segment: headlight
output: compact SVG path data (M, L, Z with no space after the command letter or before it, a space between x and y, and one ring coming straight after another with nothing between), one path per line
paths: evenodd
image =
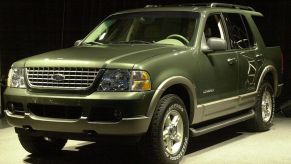
M9 72L7 83L7 86L13 88L26 88L24 76L24 68L11 68Z
M104 74L100 83L98 90L101 91L146 91L151 90L151 85L150 78L148 73L144 71L139 71L119 70L107 70Z
M107 70L104 74L103 76L98 90L105 91L128 91L130 86L130 75L129 71L125 70Z

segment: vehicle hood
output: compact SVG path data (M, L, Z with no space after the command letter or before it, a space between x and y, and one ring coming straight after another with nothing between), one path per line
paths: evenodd
M133 68L134 64L138 63L142 61L160 54L174 53L181 50L185 50L185 47L179 47L167 45L159 45L154 44L150 45L119 45L97 46L88 46L74 47L45 53L27 58L21 61L15 63L14 66L21 65L25 67L85 67L108 68L112 68L129 69Z

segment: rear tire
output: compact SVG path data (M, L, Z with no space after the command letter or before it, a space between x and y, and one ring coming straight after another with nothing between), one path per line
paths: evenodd
M263 83L260 87L258 92L256 105L255 105L254 109L255 113L255 117L249 121L249 126L250 126L252 130L261 132L269 130L272 124L274 116L275 106L275 100L274 91L272 85L268 82L263 82Z
M67 141L67 139L61 139L45 137L36 137L32 136L24 135L19 134L18 137L21 144L24 149L30 153L40 155L48 153L55 153L60 152L65 145Z
M188 143L189 137L189 126L188 117L187 113L186 108L182 100L176 95L172 94L168 94L161 98L154 114L152 120L150 127L142 142L141 150L143 159L146 158L147 163L170 164L174 164L178 163L183 157L186 151Z

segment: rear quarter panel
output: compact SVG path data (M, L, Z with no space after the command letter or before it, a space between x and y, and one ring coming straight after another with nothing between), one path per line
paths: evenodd
M259 69L260 73L262 73L263 69L269 65L274 66L278 75L278 84L281 84L282 82L282 60L281 56L282 54L281 50L279 46L270 47L266 47L264 41L258 28L252 17L253 16L263 16L260 14L253 15L251 14L246 14L247 21L248 21L252 31L255 40L257 44L258 49L258 53L263 54L264 58L264 62L262 68ZM258 81L260 80L258 79L257 79Z

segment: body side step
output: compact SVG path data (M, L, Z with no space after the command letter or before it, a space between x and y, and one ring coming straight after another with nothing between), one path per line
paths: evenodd
M201 128L196 129L192 128L190 128L190 136L191 134L193 138L194 137L202 135L216 130L232 125L245 121L254 117L255 115L255 114L254 110L250 110L250 111L244 114L231 118L228 119L223 121L212 124Z

